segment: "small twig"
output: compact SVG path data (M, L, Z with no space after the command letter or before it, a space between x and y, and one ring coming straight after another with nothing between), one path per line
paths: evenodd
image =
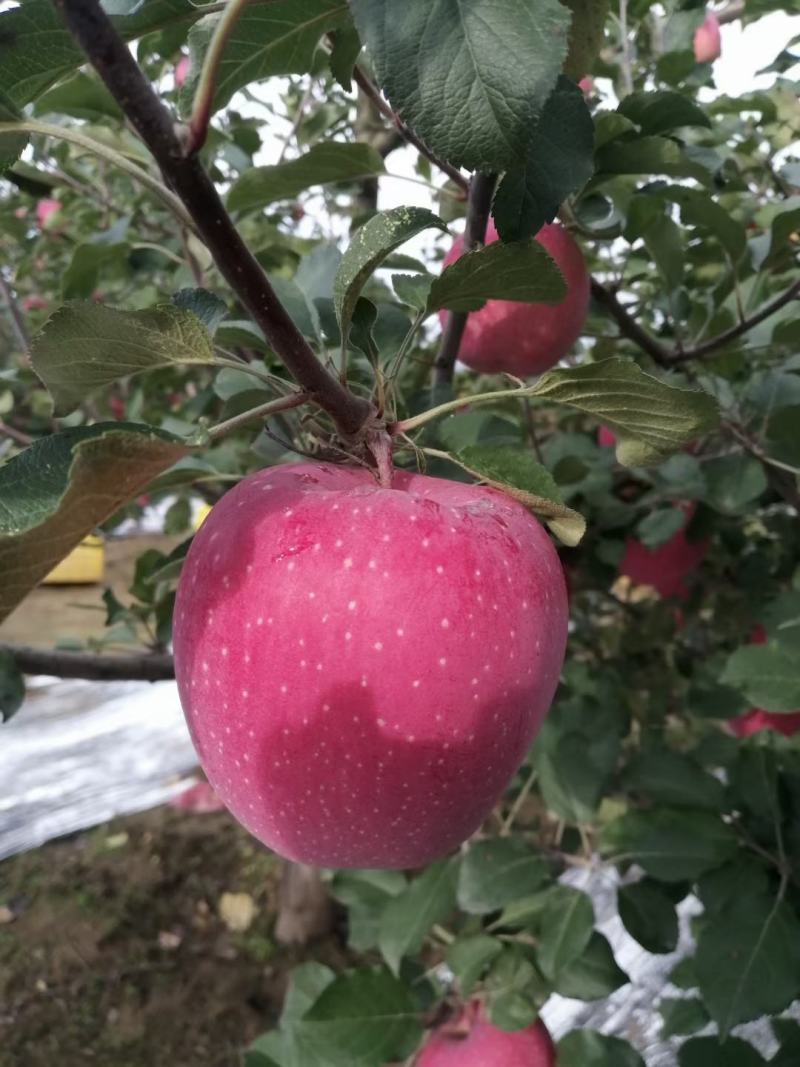
M531 403L529 397L525 396L523 402L524 413L529 439L537 460L540 464L544 465L544 461L536 430L532 404Z
M628 34L627 13L627 0L619 0L619 15L620 33L622 45L622 60L621 67L625 91L626 95L633 91L633 82L630 49L630 43Z
M27 352L29 345L29 340L23 316L18 304L13 290L0 269L0 291L8 308L13 331L23 352Z
M372 416L371 403L342 386L322 365L277 296L261 266L244 243L209 176L196 156L187 157L169 110L162 103L97 0L54 0L74 37L155 158L163 174L211 252L218 269L264 333L268 343L306 393L329 414L344 438L355 437Z
M241 426L258 419L266 419L271 415L281 411L288 410L309 402L310 398L307 394L301 392L275 399L241 413L208 429L208 437L212 440L216 440Z
M670 357L670 363L681 363L688 360L701 358L710 354L746 333L774 314L784 306L800 296L800 278L787 289L750 316L731 328L690 349Z
M470 186L465 233L463 239L462 254L467 253L484 243L492 201L497 180L497 174L484 174L477 172L473 175ZM438 386L449 386L452 381L455 364L468 317L468 312L449 312L447 318L440 345L434 364L434 383Z
M300 101L288 132L282 143L281 148L276 160L277 164L282 163L289 145L297 132L308 104L312 97L313 85L313 81L310 81L304 92Z
M536 781L538 774L537 770L533 769L530 773L509 811L507 816L502 825L499 836L504 837L509 836L514 823L530 793Z
M50 137L75 144L99 158L106 160L119 170L123 171L154 193L180 221L182 225L192 230L196 229L194 221L178 197L152 175L120 153L91 138L74 128L66 126L57 126L30 120L15 122L0 122L0 134L21 131Z
M190 156L198 152L205 142L207 136L218 72L225 48L236 22L250 0L228 0L215 29L206 53L196 87L185 152Z
M4 436L14 441L22 447L27 447L33 442L33 438L29 435L19 430L0 419L0 435Z
M412 145L435 166L446 175L466 193L469 188L469 181L459 170L440 158L427 147L411 128L406 125L385 100L377 87L366 74L360 66L356 65L353 72L353 79L365 95L371 99L381 114L394 124L403 139Z
M78 678L96 681L130 680L152 682L174 678L174 667L171 655L148 653L111 655L42 649L19 645L1 643L0 651L11 655L20 670L25 674L50 675L63 678Z
M619 327L622 334L630 339L653 358L660 366L668 367L672 359L671 352L644 330L619 301L614 293L593 277L591 283L591 292L593 297L606 308Z

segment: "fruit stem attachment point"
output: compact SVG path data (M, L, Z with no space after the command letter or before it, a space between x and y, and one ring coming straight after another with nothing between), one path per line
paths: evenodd
M367 436L367 447L375 460L379 483L383 489L392 489L393 467L391 455L392 451L392 439L385 430L377 430Z

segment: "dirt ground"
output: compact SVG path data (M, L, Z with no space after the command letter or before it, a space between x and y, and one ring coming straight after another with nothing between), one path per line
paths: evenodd
M302 957L299 952L277 947L272 937L280 863L223 813L199 814L164 808L118 820L0 863L0 1067L238 1067L243 1049L274 1022L279 1012L288 970ZM346 961L338 936L331 936L305 950L314 959L339 967ZM242 912L254 912L247 930L230 929ZM233 915L222 894L244 894L234 902Z
M41 585L30 593L23 603L0 626L0 642L4 641L43 647L51 647L63 640L84 640L101 635L104 629L106 612L102 599L104 588L111 587L120 600L126 603L131 599L127 590L132 581L136 558L148 548L156 548L167 554L182 538L156 534L119 538L107 538L105 545L105 564L103 582L96 585Z

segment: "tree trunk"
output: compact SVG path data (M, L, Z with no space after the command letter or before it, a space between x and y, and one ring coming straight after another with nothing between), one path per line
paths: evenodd
M304 945L331 932L334 920L333 905L322 883L318 869L285 861L279 890L277 919L274 932L275 940L282 945Z

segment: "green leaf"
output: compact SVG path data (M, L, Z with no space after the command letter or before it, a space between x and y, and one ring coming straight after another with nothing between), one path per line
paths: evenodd
M581 956L559 972L555 977L553 983L554 991L563 996L584 1001L604 999L631 980L617 964L608 941L601 933L593 932L587 946Z
M425 311L428 305L430 290L434 278L426 273L408 274L392 274L392 285L399 300L420 312Z
M450 460L482 482L511 496L537 515L542 517L554 534L567 545L576 545L582 538L586 525L582 515L563 505L560 492L550 473L529 454L515 447L483 445L466 446L455 454L447 454Z
M646 249L651 256L659 273L664 280L670 292L674 292L682 283L684 271L684 254L681 230L672 219L664 215L660 215L653 220L645 230L642 236Z
M0 467L0 569L4 577L0 590L0 621L7 616L50 570L99 524L106 520L121 504L136 496L145 485L189 450L181 440L150 427L121 423L100 423L90 427L76 428L41 439Z
M184 288L174 293L172 297L172 303L177 307L190 312L199 319L211 335L214 335L218 327L227 314L227 306L225 302L213 293L203 288ZM250 380L252 386L252 376Z
M486 968L503 951L503 942L483 934L460 938L445 949L445 961L455 976L462 996L468 996Z
M549 990L519 946L511 945L505 947L494 963L484 983L486 1006L491 1023L498 1028L509 1031L515 1031L528 1025L536 1019L539 1007L548 996Z
M214 355L213 346L205 327L194 314L171 305L163 305L140 311L122 311L98 304L71 304L59 309L32 342L31 359L34 369L51 393L57 414L70 411L84 400L87 394L120 378L155 368L183 364L212 364Z
M362 48L360 38L353 24L348 24L336 30L331 34L332 46L329 62L332 74L337 82L347 92L351 92L353 69L357 61Z
M800 196L794 196L779 204L775 209L771 219L769 251L764 265L769 265L776 260L785 247L793 233L797 231L800 226Z
M470 0L469 4L442 0L350 0L356 24L368 51L382 87L393 107L432 150L449 161L472 170L502 170L523 163L534 123L557 79L566 55L570 13L556 0Z
M686 225L691 225L712 233L720 243L734 263L739 261L747 249L747 239L744 226L705 191L677 185L672 185L652 190L652 194L662 197L680 205L682 222Z
M347 24L348 12L345 0L273 0L266 4L247 5L235 22L225 46L217 73L211 105L212 114L226 105L236 91L251 83L279 75L307 73L311 71L315 52L323 34ZM206 52L221 15L211 14L202 19L189 32L190 63L189 74L181 90L181 100L187 111L193 100Z
M720 421L717 401L707 393L676 388L644 372L633 362L615 357L594 363L587 363L574 368L553 370L546 373L528 390L528 395L542 397L583 410L610 428L617 437L616 455L620 463L630 466L644 465L657 462L668 454L715 428Z
M559 1067L645 1067L643 1059L626 1041L589 1030L576 1030L567 1034L557 1045L557 1060Z
M62 277L61 299L67 300L88 299L97 286L102 271L115 261L122 263L126 262L131 246L126 242L104 243L89 240L76 246L72 258Z
M488 929L492 930L508 928L536 928L547 903L549 890L545 890L519 898L505 907L501 915Z
M720 678L721 682L741 690L758 707L771 712L792 712L800 709L800 664L796 655L774 643L762 645L748 645L739 649L729 657Z
M690 98L680 93L668 90L646 92L642 91L628 94L619 105L618 112L637 125L644 135L664 134L680 127L695 126L711 127L711 122L703 110Z
M458 311L476 310L486 299L501 299L519 302L559 303L566 295L566 285L554 262L542 246L533 239L506 244L498 240L474 251L466 253L445 268L432 282L428 303L429 313L443 308Z
M289 985L285 997L280 1022L281 1028L288 1028L300 1020L318 999L324 990L336 980L336 973L326 966L315 962L306 962L292 969Z
M566 5L572 13L572 20L569 33L569 50L563 69L568 76L578 81L590 71L603 43L606 18L609 6L608 0L565 0Z
M79 69L85 62L85 57L67 29L59 12L48 0L27 0L22 6L0 13L0 87L19 107L36 98L58 79ZM132 15L112 19L118 33L127 41L169 25L187 25L196 20L202 12L192 0L149 0Z
M597 175L624 174L640 174L651 175L664 174L677 177L693 177L704 183L710 179L708 169L691 160L684 150L673 140L659 136L646 136L630 141L616 140L600 148L596 153L595 164Z
M800 922L785 903L766 897L739 899L731 908L712 917L701 929L695 959L700 992L723 1037L737 1024L784 1010L800 993Z
M294 1031L310 1051L331 1067L374 1067L390 1061L401 1061L407 1058L415 1048L421 1036L419 1013L407 984L395 978L387 970L356 970L337 977L322 993L311 1008L295 1026Z
M13 656L9 651L0 649L0 722L8 722L22 705L25 695L25 683L23 674L19 669Z
M357 230L341 259L334 278L333 287L334 305L344 344L347 340L353 311L363 288L370 275L389 254L406 241L428 228L436 228L446 232L446 224L427 209L408 207L400 207L376 214Z
M98 77L80 71L67 80L40 96L33 111L38 116L51 114L68 115L90 121L107 118L122 120L122 111L113 96Z
M458 905L464 911L470 914L482 915L499 909L514 900L537 889L549 878L548 864L526 842L513 838L495 838L473 843L462 858L458 881Z
M768 895L770 890L770 877L763 861L751 854L746 853L734 860L702 876L698 883L698 895L705 909L708 914L721 912L734 905L738 899L749 899Z
M674 951L678 944L679 928L676 910L673 902L668 895L656 882L646 878L639 882L621 887L618 891L618 909L620 918L628 933L646 950L655 954L662 954Z
M728 1037L722 1044L716 1037L699 1037L691 1040L683 1044L678 1051L678 1059L679 1067L765 1067L766 1062L751 1044L739 1038ZM769 1062L777 1064L777 1059Z
M318 142L300 157L276 165L257 167L247 170L233 185L228 194L228 208L232 211L244 211L262 208L277 201L291 199L312 187L383 174L385 170L382 157L371 145L357 143Z
M602 830L601 841L603 850L608 853L621 854L625 859L638 863L647 873L664 882L675 882L695 878L731 858L738 848L736 833L717 816L703 810L656 808L648 811L631 811L610 823Z
M29 138L28 133L10 133L0 134L0 175L3 175L16 162L27 146ZM22 119L19 109L6 95L0 87L0 122L18 122ZM2 55L2 41L0 41L0 55Z
M665 1040L677 1035L684 1036L693 1034L707 1025L710 1020L702 1001L696 998L662 998L659 1004L659 1010L663 1019L660 1037Z
M507 171L501 181L494 198L492 212L499 235L504 242L521 241L536 234L544 224L553 220L561 203L570 194L578 191L594 173L594 130L592 118L581 90L567 78L561 77L546 103L533 132L524 163Z
M331 896L348 908L348 944L357 951L365 951L377 946L382 914L390 899L403 891L406 886L406 880L402 873L395 871L361 871L344 870L336 872L330 887Z
M624 777L625 786L657 802L678 807L689 807L706 808L712 811L719 811L723 805L724 789L723 784L687 757L664 748L653 748L635 757L626 769Z
M660 508L650 512L636 525L636 538L648 548L655 548L665 543L676 533L686 525L686 515L681 509L673 506L665 508Z
M546 903L540 918L540 931L537 949L537 960L544 974L552 979L582 955L592 936L594 921L594 911L591 899L583 892L558 884L548 892Z
M399 971L400 962L405 955L412 955L419 951L432 926L444 920L454 907L458 874L458 858L441 861L430 866L403 891L389 902L382 916L378 941L381 953L395 974Z
M742 453L707 460L703 466L707 484L705 499L708 504L716 510L725 515L736 515L747 511L766 489L768 484L763 466L755 457Z

